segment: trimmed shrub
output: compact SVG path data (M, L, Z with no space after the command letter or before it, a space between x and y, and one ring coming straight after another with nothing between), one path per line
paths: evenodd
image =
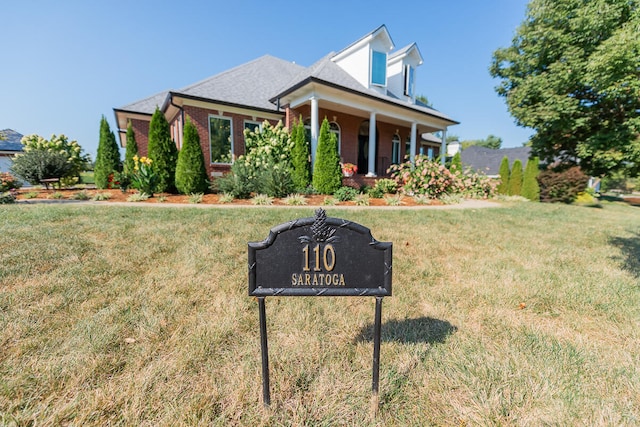
M94 171L94 178L96 187L100 189L104 189L109 187L109 177L116 172L120 172L122 169L119 150L115 137L105 117L103 115L100 124L100 132Z
M135 139L135 134L132 127L131 122L129 121L126 133L126 141L125 158L123 166L123 171L129 174L133 172L135 166L134 157L138 155L138 150L137 143Z
M510 173L509 160L507 156L504 156L501 162L499 170L500 179L500 183L497 188L497 193L503 195L507 195L509 191L509 183Z
M540 189L537 181L537 177L539 173L539 160L536 156L535 158L529 159L527 161L524 172L522 192L521 195L526 198L532 201L540 201Z
M175 185L177 190L182 194L204 193L208 188L207 172L201 147L199 135L195 126L188 118L184 127L184 140L182 148L179 153L176 167L175 178Z
M322 194L332 194L342 186L342 174L336 136L329 131L329 121L325 118L322 123L319 134L317 151L313 173L312 182L315 189Z
M517 196L521 195L522 190L523 178L523 173L522 162L518 159L516 159L513 164L510 175L509 179L508 190L508 194L512 196Z
M68 161L67 155L61 152L56 152L45 150L30 150L15 156L11 170L16 175L26 181L34 185L40 184L42 179L59 179L69 174L73 169L73 164Z
M537 178L540 188L540 201L545 202L555 202L572 203L580 193L584 191L589 179L581 170L577 165L565 170L553 170L549 169L541 172Z
M292 177L295 188L300 191L304 190L310 185L311 181L310 152L310 145L306 138L306 134L302 118L301 116L300 118L294 125L291 131L291 138L293 142L293 146L291 154L292 172Z
M170 127L163 113L156 107L149 126L148 147L148 153L147 157L153 161L153 168L158 177L158 183L156 187L157 192L175 192L175 174L178 152L175 144L170 135Z

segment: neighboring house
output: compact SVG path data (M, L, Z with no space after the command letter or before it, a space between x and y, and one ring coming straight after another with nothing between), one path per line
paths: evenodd
M509 160L509 166L511 167L517 158L522 162L523 169L531 153L531 147L523 147L496 149L492 149L473 145L463 150L460 155L463 167L469 167L474 170L485 174L491 177L498 177L500 165L505 155Z
M23 144L20 142L23 135L10 129L5 129L0 131L0 172L9 172L13 162L13 157L17 154L23 151Z
M378 28L337 53L331 53L308 68L267 55L181 89L165 91L114 110L122 147L126 146L126 128L130 121L134 130L139 153L147 155L149 123L156 106L161 109L170 124L173 138L179 149L182 144L182 130L187 116L195 124L198 130L208 171L211 176L219 176L228 171L233 160L244 153L244 128L256 129L266 120L273 124L282 121L288 129L301 117L307 127L311 143L312 161L315 161L319 127L325 116L330 123L331 131L337 135L341 161L357 164L359 173L371 176L383 175L391 164L403 162L405 155L414 156L419 152L430 153L435 157L447 149L444 144L447 128L459 122L415 100L415 85L418 66L424 62L416 43L396 50L385 25ZM426 134L438 131L443 135L442 141Z

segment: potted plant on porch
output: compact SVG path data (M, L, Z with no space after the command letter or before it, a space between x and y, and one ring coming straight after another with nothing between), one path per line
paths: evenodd
M351 163L343 163L341 166L343 174L346 177L350 177L354 175L357 171L357 166Z

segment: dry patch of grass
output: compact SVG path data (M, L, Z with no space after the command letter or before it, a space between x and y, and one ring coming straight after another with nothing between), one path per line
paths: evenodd
M640 359L636 356L640 343L640 219L637 208L610 203L602 209L517 203L501 209L452 211L349 211L327 206L328 215L351 219L370 228L377 240L394 242L394 296L384 300L381 357L380 412L377 420L370 417L373 298L267 298L271 375L272 409L262 409L257 303L247 295L247 242L265 239L271 226L302 216L313 216L313 209L159 209L100 206L6 206L0 212L0 424L83 425L481 425L498 424L625 425L640 423Z

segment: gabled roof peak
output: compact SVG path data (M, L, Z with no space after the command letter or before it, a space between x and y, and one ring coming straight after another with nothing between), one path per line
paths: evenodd
M373 40L377 39L381 41L386 47L387 51L391 51L394 47L393 41L385 25L384 24L379 27L371 32L365 35L337 53L333 56L332 60L335 61L339 60L358 48L367 43L369 43Z

